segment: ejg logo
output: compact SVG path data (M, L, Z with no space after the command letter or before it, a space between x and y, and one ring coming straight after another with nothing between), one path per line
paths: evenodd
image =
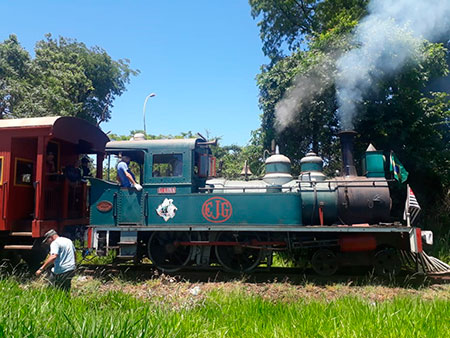
M210 222L217 223L221 223L227 221L231 217L232 213L232 206L230 202L226 199L222 197L212 197L204 202L202 208L202 214L204 218Z

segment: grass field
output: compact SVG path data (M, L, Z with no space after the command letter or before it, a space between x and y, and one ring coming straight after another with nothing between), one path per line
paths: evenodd
M0 336L9 337L213 337L444 337L450 336L450 285L419 289L395 288L372 286L356 287L338 284L320 287L313 285L293 285L286 283L253 284L240 281L224 283L210 283L196 284L175 281L164 277L137 283L115 280L107 282L89 277L77 277L70 295L47 287L40 281L18 281L11 277L0 280Z

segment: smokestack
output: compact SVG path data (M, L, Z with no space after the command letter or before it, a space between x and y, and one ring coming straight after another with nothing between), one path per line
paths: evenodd
M337 134L340 138L341 145L342 159L343 171L342 169L343 176L357 176L356 169L354 165L353 154L353 139L357 132L350 130L346 130L348 131L343 131Z

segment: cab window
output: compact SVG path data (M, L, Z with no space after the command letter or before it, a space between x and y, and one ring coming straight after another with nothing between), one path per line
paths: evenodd
M178 177L182 176L183 172L183 154L154 154L153 158L152 177Z
M135 177L137 183L141 183L144 182L143 179L144 172L143 168L144 158L145 156L144 151L138 150L126 150L122 151L111 151L107 153L107 166L106 179L111 182L119 183L119 180L117 176L117 165L121 160L121 156L127 156L131 159L128 167Z
M208 154L195 152L194 174L201 178L215 177L216 175L216 159L215 157Z

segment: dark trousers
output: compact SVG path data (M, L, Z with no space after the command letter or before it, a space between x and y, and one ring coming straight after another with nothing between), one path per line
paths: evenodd
M71 287L71 281L75 274L75 270L71 270L60 274L55 274L52 272L50 276L50 283L55 287L65 291L70 291Z

